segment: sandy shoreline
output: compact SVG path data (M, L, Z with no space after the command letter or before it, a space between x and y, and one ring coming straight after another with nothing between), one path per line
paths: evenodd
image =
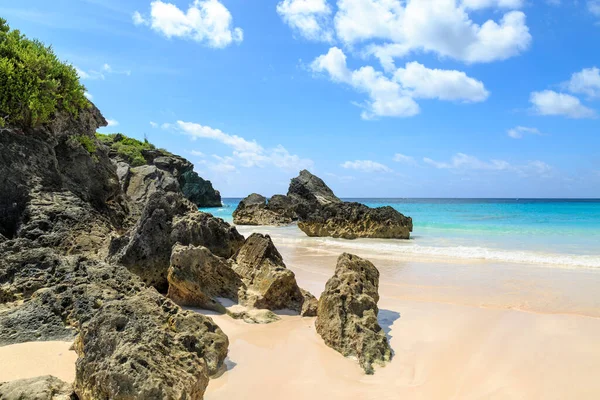
M389 336L394 355L393 361L372 376L365 375L354 360L345 358L325 345L314 329L314 318L283 315L281 321L267 325L252 325L220 315L211 315L229 337L230 346L226 372L211 381L204 397L208 400L239 398L248 399L432 399L596 399L600 397L600 301L597 290L600 285L600 273L595 271L558 269L482 261L450 262L417 261L379 255L371 258L380 271L380 323ZM71 382L74 377L75 352L68 351L69 343L49 342L45 343L28 343L0 348L0 359L12 361L0 364L0 381L49 374ZM299 285L318 296L333 271L339 249L333 245L324 251L290 244L273 234L273 239L289 268L295 272ZM363 249L357 249L356 254L369 258Z

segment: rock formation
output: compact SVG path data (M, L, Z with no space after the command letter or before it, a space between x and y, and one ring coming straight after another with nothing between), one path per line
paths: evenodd
M409 239L412 231L412 219L405 216L389 206L374 208L370 208L365 205L354 202L345 202L336 204L330 204L319 208L307 218L298 222L298 227L309 236L314 237L330 236L336 238L353 239L360 238Z
M226 260L213 254L208 248L201 246L183 246L178 244L173 248L168 275L169 288L167 296L179 305L199 307L220 312L226 312L224 308L216 299L220 297L238 301L238 292L244 288L244 284Z
M287 225L298 219L297 218L294 205L290 198L280 195L276 195L271 198L268 203L266 198L260 194L253 193L242 200L236 209L233 213L233 220L235 224L244 225Z
M102 135L103 142L107 149L110 157L117 168L117 173L123 190L135 201L143 205L148 197L157 190L179 192L198 207L218 207L222 205L220 193L214 189L210 181L202 179L193 169L193 164L187 160L161 149L155 149L151 144L138 142L121 134L114 135ZM127 156L128 152L118 150L128 146L136 146L136 142L143 147L140 151L140 156L133 159Z
M221 219L216 218L209 214L198 212L195 207L179 193L157 191L150 196L139 220L130 233L114 239L110 249L110 259L115 262L124 265L143 279L146 284L154 286L161 292L166 292L168 287L167 274L170 263L172 247L177 243L184 245L197 245L205 246L216 255L224 257L231 257L241 246L244 239L235 229Z
M0 399L5 400L71 400L73 393L71 385L53 376L48 375L2 383L0 383Z
M323 181L306 170L302 170L298 177L292 179L289 188L287 196L275 195L269 200L258 194L252 194L241 201L233 214L234 224L245 225L283 225L298 221L298 227L309 236L315 236L322 237L327 236L346 239L367 238L386 238L409 239L413 228L412 219L403 215L391 207L370 208L360 203L341 201Z
M146 289L133 296L114 301L99 309L83 328L75 343L75 348L79 356L76 368L75 392L83 399L202 399L210 375L216 374L222 366L227 353L228 339L211 319L189 311L184 311L152 289Z
M287 309L295 310L299 312L306 310L305 316L310 316L311 308L309 304L314 297L307 292L303 292L297 285L294 273L286 267L280 254L275 247L270 237L255 232L246 241L235 257L233 269L241 278L248 289L242 302L246 305L253 307L272 310ZM306 300L307 306L303 307Z
M281 256L268 235L252 234L230 261L216 256L205 247L185 246L178 245L174 247L168 275L169 288L167 296L179 304L205 308L228 313L234 317L255 322L263 321L270 322L275 319L270 315L258 315L255 309L272 310L290 309L298 312L303 316L316 316L317 301L310 293L298 287L294 273L285 266ZM240 311L226 309L217 298L225 298L248 308Z
M382 365L391 359L392 352L385 334L377 320L378 309L377 304L379 297L378 293L379 273L372 263L357 256L345 253L338 258L334 275L327 283L318 303L318 317L316 323L316 329L327 345L333 348L345 356L353 356L357 357L361 366L368 375L374 372L373 363Z

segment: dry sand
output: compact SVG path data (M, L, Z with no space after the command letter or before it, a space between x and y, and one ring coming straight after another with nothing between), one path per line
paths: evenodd
M76 353L70 349L72 342L54 341L47 342L33 342L23 343L0 347L0 382L8 381L46 375L52 375L67 382L73 382L75 377L75 363L77 359Z

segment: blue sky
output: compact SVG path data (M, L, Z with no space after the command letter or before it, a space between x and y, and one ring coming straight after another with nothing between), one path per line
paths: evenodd
M116 0L22 0L18 2L1 0L0 13L14 27L53 46L59 56L76 66L92 100L113 123L102 132L120 132L150 141L194 162L200 175L211 180L224 196L244 196L254 191L267 195L286 192L289 180L305 167L322 177L342 197L600 197L600 0L408 0L283 0L277 1L219 0L120 1Z

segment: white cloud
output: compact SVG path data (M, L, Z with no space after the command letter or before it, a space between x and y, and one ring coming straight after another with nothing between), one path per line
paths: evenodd
M189 153L195 156L200 157L204 157L205 155L205 154L199 151L195 150L191 150Z
M172 124L168 123L164 123L160 125L161 129L166 130L168 130L172 128Z
M586 68L579 72L572 74L571 78L564 86L570 91L574 93L584 94L591 98L596 98L600 97L600 69L596 67ZM600 0L599 2L599 8L600 6Z
M177 121L177 125L181 132L189 136L194 140L199 138L203 138L215 140L226 145L232 149L232 157L220 159L220 164L224 163L238 165L244 167L260 167L273 166L281 169L288 170L297 171L308 168L312 168L314 164L312 160L302 158L297 155L289 153L289 151L280 145L270 149L265 149L254 140L250 141L236 135L231 135L217 129L191 122ZM220 165L224 169L231 168Z
M146 18L137 11L131 16L135 25L148 25L154 30L164 35L168 38L177 37L191 39L215 48L223 48L235 42L240 43L243 39L243 30L238 27L233 27L233 17L227 8L217 0L195 0L185 12L173 4L157 0L151 3L150 17Z
M480 102L486 100L489 95L482 82L469 77L464 72L452 70L429 69L417 62L408 62L405 68L400 68L395 72L394 77L405 89L409 90L413 97L417 98L434 99L456 101L460 100L474 102Z
M298 32L304 37L310 40L330 42L333 40L333 32L330 25L329 18L332 12L330 7L325 0L284 0L277 4L277 11L284 21L293 29Z
M157 128L158 126L158 124L156 122L150 121L150 123L149 123L152 128Z
M526 134L542 135L541 134L541 132L536 128L525 127L521 126L516 127L508 130L507 133L508 136L515 139L521 139Z
M524 2L523 0L463 0L462 3L465 8L477 10L477 9L481 9L493 7L501 8L514 9L518 9L522 7Z
M504 170L511 169L510 163L502 160L492 160L488 162L482 161L475 157L462 153L458 153L453 156L450 162L441 162L435 161L429 158L424 158L423 161L439 169L464 169L487 170Z
M360 43L371 43L367 52L374 55L389 69L395 57L402 57L412 52L421 50L452 58L470 63L503 60L519 54L529 48L531 38L524 13L520 11L511 11L503 15L498 22L490 19L479 25L470 18L467 6L458 3L454 0L439 0L433 4L431 0L414 0L406 2L398 0L338 0L338 11L334 18L337 37L348 46ZM473 6L488 4L497 6L517 2L508 0L504 1L479 1L471 1ZM385 44L373 43L383 40Z
M87 71L75 66L76 71L81 80L102 80L106 79L106 76L110 74L120 74L130 76L132 71L128 70L114 70L109 64L104 63L99 70L91 69Z
M398 153L396 153L393 158L394 161L397 162L411 165L412 164L416 164L416 162L414 158L410 156L405 155Z
M374 161L368 160L358 160L354 161L347 161L341 164L340 166L346 169L351 169L366 172L383 172L387 173L394 172L390 168L380 163Z
M581 104L579 99L571 95L548 90L537 92L532 92L530 96L530 101L533 105L533 110L540 115L560 115L572 118L593 118L597 115L595 111Z
M600 0L588 0L587 3L588 10L594 15L600 17Z
M537 160L528 162L520 165L513 165L507 161L494 159L487 161L483 161L474 156L469 155L462 153L457 153L447 162L441 162L433 160L430 158L423 158L424 162L436 168L459 171L468 171L472 170L485 171L512 172L522 176L530 176L534 175L541 176L548 176L554 169L545 162Z
M107 125L109 127L111 127L119 125L119 122L117 120L113 119L106 119Z
M85 92L84 95L88 100L92 101L93 99L93 95L88 92Z
M336 47L331 47L327 53L316 58L310 65L311 71L319 73L327 73L332 81L346 84L361 92L366 93L369 98L365 105L365 109L361 115L363 119L388 116L395 117L409 117L420 113L420 108L413 98L435 98L441 100L459 100L475 102L485 100L489 95L482 82L469 77L463 72L452 70L429 69L416 62L407 63L405 68L400 68L390 77L368 65L355 70L348 69L344 52Z

